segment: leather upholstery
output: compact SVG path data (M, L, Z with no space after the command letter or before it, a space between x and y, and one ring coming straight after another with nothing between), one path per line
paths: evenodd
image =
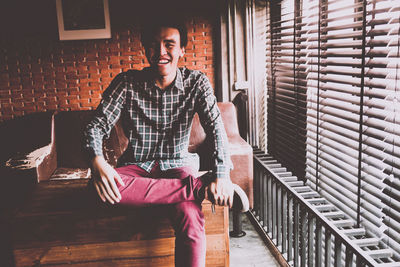
M67 111L57 113L53 116L55 132L55 136L54 140L56 149L52 150L51 154L48 161L53 160L52 165L45 160L40 165L48 166L49 165L59 168L90 168L89 163L82 148L82 132L84 127L93 115L95 111ZM235 106L231 103L220 103L218 105L227 134L229 143L229 148L234 168L231 172L231 180L235 183L239 184L245 191L249 198L251 208L253 203L253 171L252 148L240 137ZM212 151L212 147L209 142L196 114L193 121L188 150L193 153L198 153L200 156L200 170L209 170L212 165L210 154ZM105 158L111 165L116 166L117 160L122 154L128 146L128 140L124 133L120 120L112 130L110 137L103 142L103 149ZM47 180L52 178L48 176L41 175L38 180ZM56 158L57 164L53 163Z

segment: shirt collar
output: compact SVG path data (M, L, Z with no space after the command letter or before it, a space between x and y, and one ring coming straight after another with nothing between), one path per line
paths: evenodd
M183 79L181 71L178 67L177 69L177 73L176 78L174 84L174 86L178 89L183 91L184 90Z
M180 68L177 68L177 72L176 77L171 87L175 87L179 90L184 91L184 87L183 76ZM148 71L150 80L149 81L156 86L156 83L153 77L154 77L150 68L150 67L145 69Z

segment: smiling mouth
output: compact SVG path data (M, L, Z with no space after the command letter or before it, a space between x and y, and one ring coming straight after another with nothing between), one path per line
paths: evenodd
M169 59L160 59L157 61L156 59L154 62L159 65L163 65L167 64L171 62Z

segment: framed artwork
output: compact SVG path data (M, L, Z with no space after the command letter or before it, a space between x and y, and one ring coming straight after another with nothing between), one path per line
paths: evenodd
M108 0L56 0L57 18L58 22L59 36L60 40L71 40L94 39L104 39L111 38L111 32Z

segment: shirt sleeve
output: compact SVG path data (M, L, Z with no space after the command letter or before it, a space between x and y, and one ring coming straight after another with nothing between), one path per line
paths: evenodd
M217 178L230 179L230 170L233 169L233 165L231 161L229 150L229 145L227 135L223 123L220 111L217 105L217 101L213 91L213 89L208 78L203 74L200 78L197 84L201 93L200 94L197 104L197 108L196 112L198 113L200 121L207 135L211 140L214 145L214 149L212 157L214 162L214 167L213 171Z
M108 88L103 93L102 99L96 110L95 115L85 128L84 133L84 144L85 148L88 152L90 157L99 156L103 156L103 138L108 137L112 129L120 116L123 107L125 103L127 84L126 74L122 73L113 79Z

